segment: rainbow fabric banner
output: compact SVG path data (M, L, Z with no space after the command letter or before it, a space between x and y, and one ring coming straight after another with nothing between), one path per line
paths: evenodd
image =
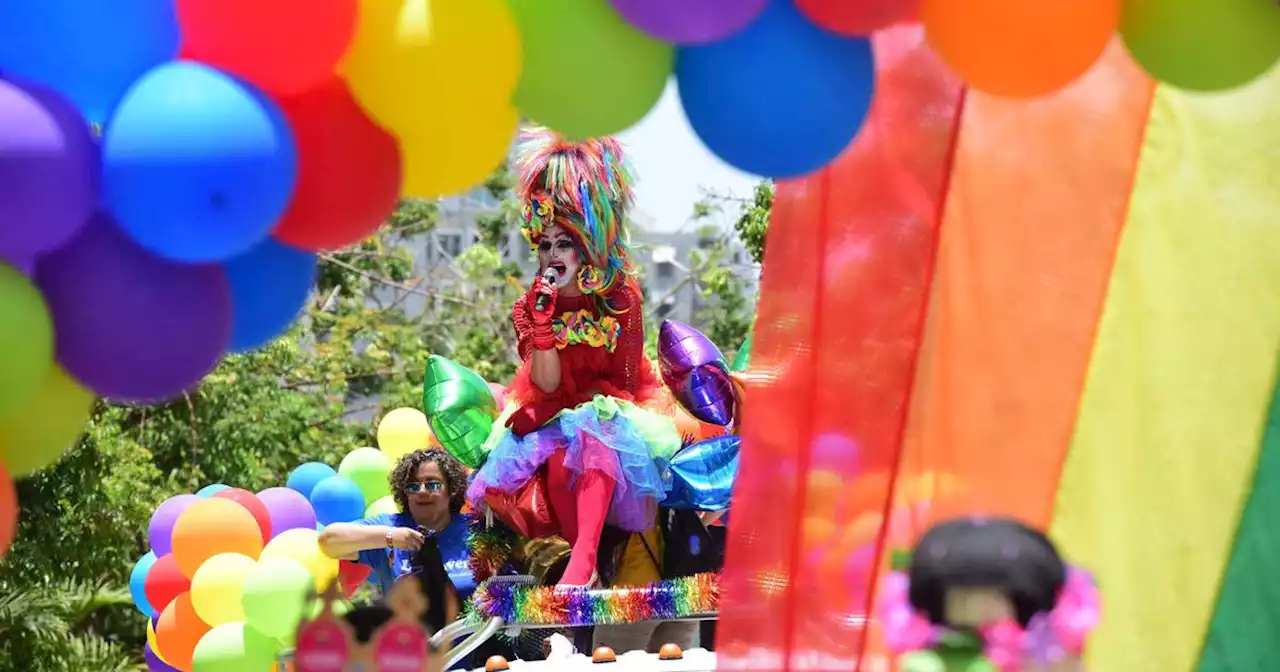
M778 185L760 300L741 465L724 581L719 647L724 669L742 669L768 657L780 669L880 670L884 652L873 620L876 581L890 549L907 545L935 519L964 513L1007 514L1047 529L1072 562L1094 569L1104 595L1104 622L1088 648L1089 669L1183 672L1280 668L1280 498L1280 403L1273 402L1280 340L1280 68L1239 90L1211 95L1187 93L1151 81L1117 42L1090 73L1065 91L1034 101L1006 100L964 90L925 46L918 28L901 28L876 35L879 92L867 127L839 161L810 178Z

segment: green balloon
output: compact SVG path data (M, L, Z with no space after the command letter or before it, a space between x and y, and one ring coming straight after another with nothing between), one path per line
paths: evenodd
M399 507L392 495L386 495L376 500L366 508L365 517L370 518L379 514L394 514L399 513Z
M963 672L999 672L993 663L988 659L982 656L965 661L968 663L959 669Z
M35 395L50 374L54 360L53 322L40 290L20 272L0 261L0 372L0 418L15 411Z
M453 456L468 467L477 468L484 460L483 446L490 433L498 411L497 404L487 383L473 371L439 355L431 355L428 360L424 376L423 409L437 440Z
M632 28L605 0L510 0L510 6L521 34L523 58L521 77L513 99L522 114L575 140L619 133L639 121L659 100L674 65L674 47Z
M295 633L302 616L309 610L308 597L315 584L315 579L307 568L291 558L269 558L258 563L245 580L242 592L242 605L247 622L255 630L276 639L290 637Z
M1280 57L1280 11L1275 0L1128 0L1124 5L1120 32L1131 55L1156 79L1184 89L1203 91L1225 90L1245 84L1266 72Z
M938 653L931 651L916 651L901 656L899 661L901 672L947 672L946 664Z
M243 621L216 626L207 632L195 647L192 659L192 672L269 672L273 669L276 653L282 647L278 641L248 626Z
M370 504L385 496L390 494L389 475L393 467L391 459L383 452L374 448L364 447L353 450L344 457L338 469L338 474L346 477L355 482L364 495L366 504Z
M750 366L752 342L752 336L748 335L736 354L731 366L731 371L736 372L746 371Z

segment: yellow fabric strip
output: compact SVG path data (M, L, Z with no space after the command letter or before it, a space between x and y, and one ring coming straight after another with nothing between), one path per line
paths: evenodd
M1104 623L1089 647L1089 669L1106 671L1187 672L1194 670L1253 475L1267 412L1280 338L1280 68L1237 92L1199 95L1158 87L1132 198L1057 499L1051 532L1072 559L1095 570L1104 594Z

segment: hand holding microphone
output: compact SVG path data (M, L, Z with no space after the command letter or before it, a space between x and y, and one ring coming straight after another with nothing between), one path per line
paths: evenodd
M541 321L540 318L545 315L546 321L550 321L552 306L557 293L557 285L559 277L558 269L549 266L534 282L533 290L536 295L533 311L535 321Z

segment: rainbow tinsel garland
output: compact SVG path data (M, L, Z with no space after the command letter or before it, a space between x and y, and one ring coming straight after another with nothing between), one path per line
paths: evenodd
M702 574L694 576L666 580L643 587L615 589L558 588L553 586L533 586L490 581L481 585L472 597L476 618L485 619L496 616L509 623L551 626L584 626L632 623L653 620L663 620L715 613L718 609L719 591L718 576L714 574Z
M503 526L488 525L482 516L473 516L468 521L469 528L467 540L469 559L469 566L477 583L483 582L492 576L517 573L513 563L519 539L515 533Z

